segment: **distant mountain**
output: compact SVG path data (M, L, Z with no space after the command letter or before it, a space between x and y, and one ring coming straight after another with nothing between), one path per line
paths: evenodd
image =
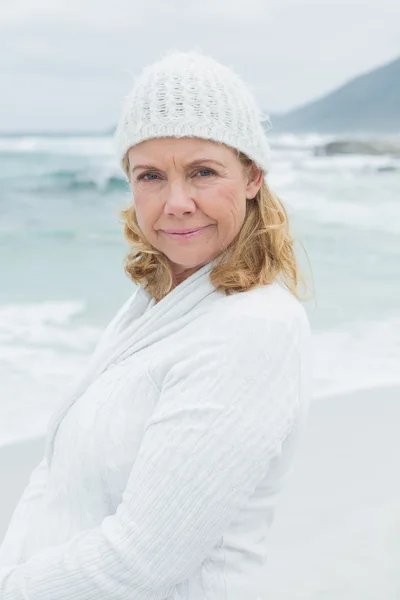
M400 57L394 61L354 78L336 90L316 100L283 114L270 114L270 120L273 127L269 130L271 134L291 131L292 133L313 132L328 134L346 133L357 134L400 134Z

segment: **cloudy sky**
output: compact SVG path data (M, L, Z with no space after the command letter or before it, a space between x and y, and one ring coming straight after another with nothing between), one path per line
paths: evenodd
M262 108L268 113L288 110L325 94L355 76L400 56L400 2L396 0L315 0L311 2L292 0L15 0L0 4L0 131L96 131L114 127L124 94L129 91L133 78L143 65L156 59L167 49L202 50L232 66L253 85Z

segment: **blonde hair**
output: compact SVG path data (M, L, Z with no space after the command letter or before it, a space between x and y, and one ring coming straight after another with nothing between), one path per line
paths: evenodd
M243 292L260 285L268 285L277 277L293 295L299 299L305 299L298 291L300 283L307 289L305 277L301 274L293 246L294 242L290 232L287 211L278 197L271 190L263 177L262 185L254 198L247 201L247 208L244 223L234 240L222 251L210 273L210 280L216 289L228 295L237 292ZM132 280L143 287L158 301L167 295L174 285L172 271L167 257L151 245L143 235L138 224L135 205L133 203L119 212L124 221L124 236L132 247L125 259L125 271ZM244 168L250 168L253 163L243 152L235 151ZM122 160L123 169L129 181L129 158L127 152Z

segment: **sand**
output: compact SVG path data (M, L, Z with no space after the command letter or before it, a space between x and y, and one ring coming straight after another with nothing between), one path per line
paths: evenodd
M306 430L300 444L291 479L280 499L270 537L269 559L265 575L265 599L284 600L394 600L400 598L400 402L400 387L362 390L316 400L312 404ZM0 539L2 539L12 511L28 479L30 471L42 458L45 440L41 438L0 448Z
M364 390L319 400L312 405L307 428L297 455L292 478L281 498L270 537L270 556L266 579L265 599L288 600L399 600L400 593L400 387Z

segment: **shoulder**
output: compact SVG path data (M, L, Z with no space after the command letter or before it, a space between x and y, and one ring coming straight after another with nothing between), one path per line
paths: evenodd
M202 311L176 332L168 345L168 351L155 355L151 365L150 371L160 390L167 374L175 381L180 379L187 380L189 374L211 382L225 374L234 381L248 382L248 377L264 381L272 369L278 368L288 373L297 369L303 354L308 352L309 325L305 310L300 302L281 283L274 283L269 286L263 286L229 296L219 295Z
M310 335L310 323L304 306L283 284L276 280L269 285L259 286L245 292L238 293L225 297L214 305L208 316L216 331L224 334L229 338L231 332L239 333L247 339L251 336L253 340L258 338L262 339L267 332L281 334L279 333L299 331L306 337Z
M215 295L213 301L206 305L205 309L196 314L174 335L173 352L175 359L191 357L204 355L205 360L214 360L218 362L233 355L259 356L261 354L270 354L283 348L288 351L296 345L300 350L307 352L309 346L310 328L306 311L300 301L278 281L266 286L259 286L248 291L226 296L222 294Z

